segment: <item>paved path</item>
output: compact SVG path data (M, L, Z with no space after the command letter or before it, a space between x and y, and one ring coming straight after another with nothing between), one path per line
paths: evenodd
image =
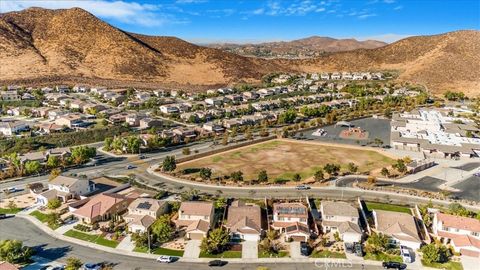
M301 255L300 246L300 242L296 241L292 241L294 242L290 242L290 256L293 260L294 259L304 258L305 257Z
M68 231L72 229L73 229L74 226L77 225L78 221L77 221L70 223L62 226L56 229L55 232L56 232L63 235L64 234Z
M187 241L184 252L183 258L199 258L200 252L200 248L201 240L191 240Z
M243 242L242 243L242 259L254 259L258 258L258 242L256 241L245 241Z
M121 250L132 251L134 250L135 246L134 242L132 242L131 237L131 235L127 235L118 245L116 248Z

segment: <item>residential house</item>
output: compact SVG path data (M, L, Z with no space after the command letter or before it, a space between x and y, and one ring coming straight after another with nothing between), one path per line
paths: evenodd
M146 129L154 127L161 127L163 126L163 122L161 119L155 118L142 118L139 123L140 130L141 129Z
M334 80L340 80L342 78L340 73L336 72L334 72L333 74L332 72L331 79Z
M87 124L83 121L84 117L82 114L76 113L70 113L59 117L55 119L55 124L59 125L60 126L66 126L70 128L74 128L81 127L86 125Z
M241 239L247 241L259 241L263 232L262 228L261 215L261 208L257 205L247 205L241 201L236 201L228 208L228 212L226 226L230 234L233 239Z
M286 240L291 239L295 241L307 241L310 236L310 232L308 224L308 210L306 206L301 203L277 203L273 205L273 218L272 227L276 230L280 230L280 232L284 232Z
M412 215L405 213L395 212L391 211L377 210L372 211L374 217L375 231L391 237L397 244L403 245L416 250L421 247L422 241L419 235L415 219Z
M257 94L262 98L263 98L274 95L275 93L274 89L273 89L267 88L269 89L261 89L257 91Z
M165 114L172 114L179 113L180 111L178 107L178 106L170 104L166 105L164 105L160 106L160 111Z
M82 93L86 93L91 89L88 86L84 85L76 85L71 89L75 92Z
M224 127L223 129L222 125L214 123L215 122L210 122L203 124L202 129L203 129L209 132L220 133L224 132Z
M183 127L179 127L172 130L174 134L178 135L179 137L183 139L188 138L195 138L197 135L194 128Z
M46 123L41 123L37 125L39 132L43 133L44 134L49 134L53 133L60 132L64 129L64 126L61 126L54 123L48 122Z
M6 261L0 261L0 270L18 270L21 268L19 268L15 265Z
M28 161L37 161L40 163L42 163L46 161L46 157L44 153L45 152L39 151L37 152L30 152L20 155L19 158L22 163L26 163Z
M462 253L462 255L479 258L480 256L480 220L473 218L458 216L438 212L434 214L432 226L432 230L435 236L441 240L446 244L450 244L456 252Z
M223 105L225 101L224 98L225 97L211 97L213 98L208 98L204 100L206 104L213 106L219 107Z
M328 73L321 73L320 77L322 81L323 80L329 80L330 78L330 77Z
M320 209L322 224L321 224L323 232L327 233L330 232L337 232L342 240L347 243L360 242L362 237L362 231L359 225L359 213L357 208L348 203L344 202L322 201Z
M124 218L127 224L129 232L146 232L149 228L155 221L159 217L167 212L168 208L168 204L164 201L160 201L155 199L149 198L136 198L128 207L128 214Z
M16 90L12 91L0 91L0 100L7 101L17 101L21 99L21 97Z
M62 202L66 202L71 199L78 199L82 196L84 196L94 190L95 185L91 183L88 179L83 179L77 178L60 175L48 182L48 190L37 195L36 199L37 203L43 205L47 205L49 201L56 198L60 199Z
M214 220L214 209L213 202L187 201L189 202L182 202L180 206L178 214L178 218L175 222L177 228L186 228L186 234L187 238L194 239L201 239L205 237L213 224Z
M67 93L71 90L70 89L68 86L64 85L57 85L56 87L56 91L60 93Z
M82 223L91 224L98 222L107 220L115 216L118 216L122 214L127 211L128 205L136 198L133 198L118 194L114 193L101 193L90 198L87 203L82 206L76 210L71 213L78 218Z
M56 109L48 111L48 117L50 120L54 120L61 116L68 114L69 112L65 110L59 109Z
M118 124L125 123L126 121L126 119L129 114L130 113L125 112L121 112L121 113L114 114L109 117L108 120L113 124Z
M30 128L30 124L27 122L23 121L19 121L13 120L15 121L4 121L0 122L0 134L2 134L5 136L12 136L18 133L24 131L28 131Z

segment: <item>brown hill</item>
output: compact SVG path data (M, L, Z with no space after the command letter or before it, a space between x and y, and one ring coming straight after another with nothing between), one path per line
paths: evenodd
M270 42L255 44L209 44L206 46L221 49L231 52L237 53L241 55L252 56L284 57L289 56L307 57L318 56L325 52L332 52L349 51L359 49L373 49L387 45L387 43L373 40L359 41L352 39L337 39L326 37L313 36L307 38L290 41Z
M462 90L478 96L480 87L480 31L462 31L433 36L424 36L408 38L376 49L363 49L345 52L330 53L314 59L300 60L267 60L259 58L245 57L215 49L198 46L173 37L153 37L124 32L102 21L85 11L77 8L65 10L52 10L33 8L23 11L0 14L0 84L13 83L84 83L126 86L159 87L159 86L192 88L201 87L210 87L243 81L256 82L264 75L273 72L334 71L351 71L391 69L400 70L400 79L426 84L432 91L442 91L450 89Z

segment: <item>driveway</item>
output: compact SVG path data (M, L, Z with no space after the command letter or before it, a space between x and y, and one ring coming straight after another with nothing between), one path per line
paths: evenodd
M256 241L245 241L243 242L242 243L242 259L254 259L258 258L258 242Z
M300 242L296 241L294 241L290 243L290 254L291 258L295 259L298 258L305 258L301 254L300 248L301 246Z
M200 254L200 249L201 241L203 240L188 240L186 244L183 257L186 258L198 258Z
M135 246L134 242L132 242L130 233L118 244L117 249L119 249L129 251L133 251L135 247Z
M478 265L480 261L478 258L471 257L467 256L462 256L461 255L460 260L463 266L463 269L478 269Z

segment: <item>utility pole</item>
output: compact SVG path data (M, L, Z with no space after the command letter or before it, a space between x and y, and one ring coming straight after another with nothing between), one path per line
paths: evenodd
M147 233L148 243L148 253L151 254L151 250L150 237L149 229L147 229Z

